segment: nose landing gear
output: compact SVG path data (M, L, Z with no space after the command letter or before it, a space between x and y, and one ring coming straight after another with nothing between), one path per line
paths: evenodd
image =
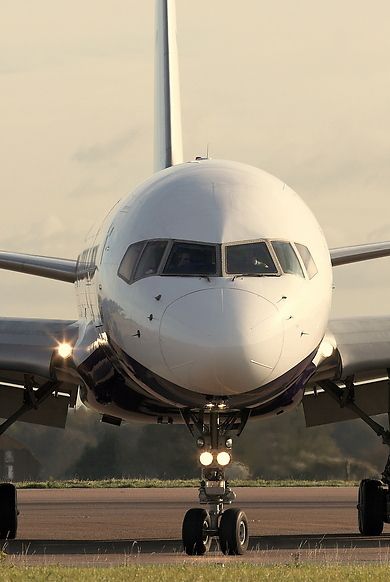
M248 529L248 523L246 515L244 512L237 508L229 508L221 516L219 531L219 539L221 551L225 554L234 555L243 555L247 549L249 540Z
M185 552L189 555L204 555L210 548L212 539L217 539L222 552L227 555L243 555L247 549L249 540L248 520L244 512L237 508L229 508L224 511L224 505L229 505L235 500L236 496L225 477L225 466L230 462L232 442L230 435L234 430L239 437L248 419L249 414L241 412L222 414L217 410L198 413L188 412L182 415L192 434L197 437L197 444L202 453L199 460L208 466L203 466L199 491L199 500L202 505L207 505L209 509L195 508L188 510L183 520L182 537Z
M184 518L182 530L182 537L184 549L188 555L202 555L210 549L211 541L210 530L211 532L211 519L207 510L200 508L193 508L188 510Z
M189 555L203 555L210 549L212 538L219 538L219 545L222 552L227 555L243 555L247 549L249 540L248 520L244 512L237 508L229 508L224 511L224 505L232 503L236 497L225 478L224 471L218 468L202 470L202 479L199 494L200 504L208 504L208 510L201 508L193 508L187 511L184 518L182 530L182 535L184 550Z

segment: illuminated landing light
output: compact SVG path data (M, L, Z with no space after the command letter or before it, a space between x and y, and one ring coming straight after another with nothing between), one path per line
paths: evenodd
M213 456L210 452L204 451L206 452L201 453L200 458L199 456L200 463L204 466L209 466L213 461Z
M231 457L229 453L225 451L221 451L223 452L218 453L217 458L217 463L221 466L225 466L229 464L231 460Z
M58 354L61 358L65 359L69 358L72 354L73 349L71 345L68 343L64 342L59 344L57 350L58 350Z

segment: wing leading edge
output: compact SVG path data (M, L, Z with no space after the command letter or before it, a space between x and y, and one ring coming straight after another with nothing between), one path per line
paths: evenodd
M343 265L368 260L389 256L390 256L390 241L367 244L336 248L330 250L331 261L333 266Z
M76 279L77 260L64 259L19 253L0 251L0 268L13 271L44 277L66 282L74 283Z

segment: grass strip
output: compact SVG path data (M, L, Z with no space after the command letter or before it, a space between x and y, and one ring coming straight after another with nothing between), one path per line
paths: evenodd
M132 565L124 567L102 568L74 568L54 566L38 567L0 566L0 582L46 581L53 582L63 582L71 580L75 582L114 582L127 580L143 582L203 582L236 582L241 579L247 582L261 581L274 582L315 582L367 582L371 581L380 582L389 582L389 567L384 565L305 565L283 565L267 566L246 564L229 565L222 563L211 565L178 565L166 566L162 565L150 566L142 566Z
M172 480L149 479L145 478L131 479L124 478L118 479L93 480L80 480L76 479L66 480L28 481L16 483L17 488L22 489L58 489L81 488L195 488L199 487L199 480L182 480L178 479ZM328 480L321 481L317 480L268 480L258 479L256 480L233 480L229 482L231 486L236 487L354 487L358 485L358 481Z

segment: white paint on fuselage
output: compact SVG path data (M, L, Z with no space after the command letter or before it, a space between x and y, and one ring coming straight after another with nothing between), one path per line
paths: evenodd
M81 314L90 319L102 320L108 337L130 356L158 375L187 389L210 395L241 394L267 384L283 375L314 351L322 340L328 319L331 299L332 276L328 247L316 219L298 195L276 178L256 168L232 162L204 160L175 166L156 174L120 203L109 216L96 239L99 243L98 268L92 281L83 288L80 283ZM142 279L129 285L117 275L119 265L129 245L138 241L158 238L184 240L224 244L262 239L275 239L301 243L309 248L319 271L311 280L294 275L254 277L175 277L153 276Z

